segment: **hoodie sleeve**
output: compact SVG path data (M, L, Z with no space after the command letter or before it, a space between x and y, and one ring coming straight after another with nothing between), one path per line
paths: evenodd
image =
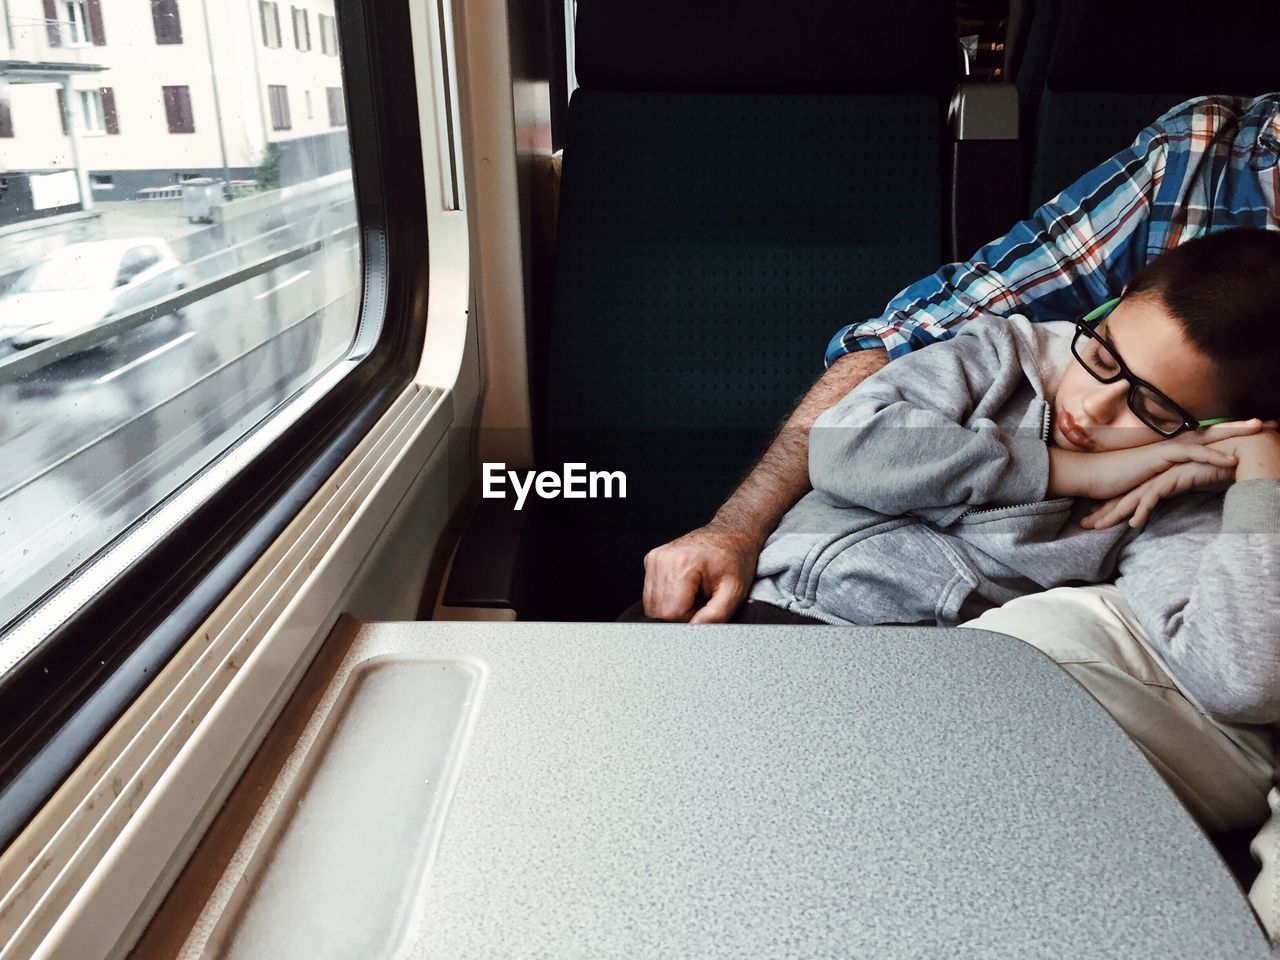
M1223 498L1220 528L1215 532L1201 524L1197 528L1179 517L1179 500L1168 509L1172 519L1157 526L1154 518L1143 535L1134 540L1121 558L1117 585L1174 676L1209 714L1233 723L1270 724L1280 722L1280 535L1280 479L1259 479L1235 483Z
M1046 497L1049 473L1048 448L1038 429L1012 437L1001 430L992 416L1025 381L1012 324L1020 321L996 319L970 324L952 339L905 357L880 370L818 417L810 434L809 463L811 486L832 503L862 506L891 516L954 506L956 515L975 505L1039 502Z

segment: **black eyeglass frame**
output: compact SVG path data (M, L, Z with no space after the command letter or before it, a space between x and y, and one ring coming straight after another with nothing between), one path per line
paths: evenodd
M1143 423L1168 440L1185 432L1225 422L1230 418L1198 420L1156 387L1132 373L1111 343L1099 334L1090 324L1101 322L1120 301L1120 297L1108 301L1075 322L1077 330L1072 340L1071 349L1076 361L1098 382L1106 384L1127 380L1130 386L1127 396L1127 402L1130 409ZM1136 403L1137 392L1142 388L1148 390L1169 407L1173 412L1182 417L1182 423L1171 430L1167 430L1150 421ZM1081 355L1079 345L1082 335L1103 345L1115 362L1119 372L1109 377L1100 376Z

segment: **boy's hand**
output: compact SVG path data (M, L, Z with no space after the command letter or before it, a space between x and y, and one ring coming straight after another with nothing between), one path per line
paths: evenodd
M1171 467L1125 494L1111 499L1097 507L1082 519L1080 525L1086 529L1107 529L1127 519L1130 527L1141 528L1146 522L1155 506L1162 500L1198 490L1225 490L1234 478L1235 469L1200 463L1182 463Z
M1081 496L1103 501L1121 497L1172 467L1182 464L1196 464L1234 470L1237 461L1235 452L1220 443L1259 433L1267 425L1256 420L1230 422L1137 447L1098 453L1087 453L1054 449L1050 451L1050 494L1058 496Z
M1216 441L1213 446L1233 453L1239 460L1232 479L1238 481L1266 478L1280 478L1280 433L1276 433L1276 422L1268 421L1264 429L1255 434Z
M1172 466L1126 493L1112 498L1082 519L1081 526L1090 529L1106 529L1127 518L1131 527L1139 528L1145 525L1154 507L1162 500L1197 490L1225 490L1232 482L1267 477L1280 478L1280 433L1276 432L1274 420L1260 424L1260 429L1256 432L1209 439L1208 447L1229 454L1237 459L1234 468L1214 466L1208 463L1190 462ZM1198 431L1202 435L1209 435L1211 431Z

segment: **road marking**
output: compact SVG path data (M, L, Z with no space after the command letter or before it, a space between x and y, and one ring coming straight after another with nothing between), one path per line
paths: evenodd
M311 270L305 270L284 281L276 286L254 297L255 300L260 300L286 287L310 274Z
M159 356L195 336L195 331L190 331L147 353L125 365L93 381L97 385L104 384L113 380L133 369Z

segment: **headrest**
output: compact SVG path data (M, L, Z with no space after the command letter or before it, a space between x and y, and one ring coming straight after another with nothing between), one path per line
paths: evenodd
M959 53L951 4L932 0L811 0L802 4L783 0L578 0L575 53L578 84L592 89L683 92L870 93L948 93L959 79Z
M1146 0L1059 0L1059 23L1047 81L1049 90L1074 91L1251 95L1280 90L1280 57L1276 53L1276 15L1280 10L1274 0L1223 0L1203 7L1196 16L1185 15L1181 8L1155 5Z

